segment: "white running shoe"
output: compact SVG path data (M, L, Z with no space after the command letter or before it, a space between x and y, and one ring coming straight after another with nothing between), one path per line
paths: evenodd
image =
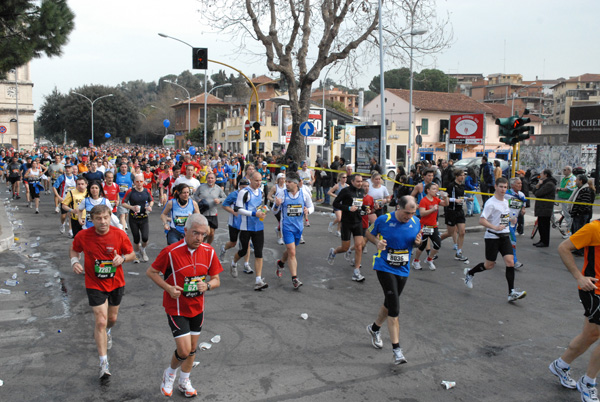
M330 222L328 226L328 232L331 233L333 232L333 222Z
M581 398L583 402L598 402L596 384L585 384L583 381L584 377L583 376L577 381L576 386L581 394Z
M59 227L59 233L64 234L65 234L65 228L64 224L61 224Z
M141 250L141 255L142 259L144 262L148 262L149 260L149 258L145 250Z
M464 282L467 288L472 289L473 287L473 275L469 275L469 268L465 268L463 272L464 272L465 277L464 278Z
M352 257L352 249L350 248L345 252L344 257L347 261L351 261Z
M68 234L70 238L73 238L74 237L73 232L72 230L69 230Z
M284 245L284 241L283 238L279 238L278 240L278 244L280 245Z
M397 365L407 363L407 361L402 352L401 348L396 348L394 349L393 350L393 356L394 354L393 361L396 366Z
M336 235L337 237L341 237L341 232L340 231L336 231Z
M383 348L383 342L381 338L381 334L380 331L373 331L372 328L372 324L369 324L366 328L371 337L372 344L374 348L379 349Z
M174 382L175 382L176 375L175 374L171 375L167 374L167 370L165 370L163 374L163 377L161 385L161 390L162 394L169 397L172 396Z
M219 259L221 260L224 259L226 253L225 246L226 245L222 245L220 249Z
M100 368L99 377L101 380L104 380L108 378L111 374L109 370L109 366L108 359L100 364Z
M360 273L354 273L352 277L352 280L357 282L361 282L365 281L365 277Z
M189 378L184 379L183 382L180 378L178 385L178 390L184 394L186 398L189 398L197 396L197 390L192 387L191 382Z
M422 267L419 261L414 260L412 264L414 270L421 270L422 268Z
M301 234L301 238L299 244L304 244L306 243L303 236Z
M232 261L234 260L232 260L230 268L230 273L233 278L237 278L238 277L237 264Z
M523 267L524 265L524 264L518 261L515 264L514 268L517 269L519 269Z
M244 267L243 272L247 274L251 274L255 272L254 271L252 267L251 267L249 263L244 263Z
M55 211L55 213L59 213L60 211L60 207L58 206L56 206Z
M333 265L334 264L335 256L335 250L334 248L330 248L329 255L328 253L327 261L329 265Z
M433 260L428 260L427 258L426 263L427 265L430 270L432 271L436 270L436 266L434 265Z
M140 257L139 253L136 252L135 255L134 263L138 264L142 261L140 261Z
M511 302L521 299L525 297L526 297L526 291L520 291L516 289L513 289L508 296L508 301Z
M257 291L261 291L264 289L268 288L268 284L261 278L260 277L259 282L255 283L254 290Z
M550 372L558 377L562 386L569 389L576 389L577 382L571 378L570 373L570 368L564 369L560 368L557 363L557 359L549 365Z

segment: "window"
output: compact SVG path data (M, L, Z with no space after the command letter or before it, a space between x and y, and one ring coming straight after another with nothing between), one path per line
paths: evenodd
M424 135L428 135L428 119L424 119L426 118L422 119L421 120L421 134Z
M258 88L258 92L267 92L267 87L265 86L261 86Z

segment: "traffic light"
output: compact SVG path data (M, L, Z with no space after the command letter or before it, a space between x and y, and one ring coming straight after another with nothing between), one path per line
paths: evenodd
M335 125L334 134L334 141L340 140L341 136L342 129L343 131L345 127L343 126L338 126L340 125L336 126Z
M261 135L260 127L261 127L259 122L255 122L252 127L251 132L252 130L252 139L257 141L260 140L261 136L260 133Z
M325 137L326 147L331 147L332 144L333 130L334 125L332 121L331 121L327 123L327 128Z
M516 144L521 141L528 139L534 132L534 126L524 126L532 120L526 117L520 117L516 114L508 118L500 118L496 119L495 124L500 126L500 141L511 146Z
M244 141L248 141L248 132L245 132L244 135Z
M193 65L193 69L199 69L206 70L208 66L208 49L206 48L193 48L193 59L192 57Z

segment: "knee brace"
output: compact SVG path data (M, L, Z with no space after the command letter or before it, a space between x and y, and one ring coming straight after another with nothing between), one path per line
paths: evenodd
M186 360L187 359L187 355L186 357L180 357L178 354L176 349L174 353L174 354L177 360L182 362Z
M190 356L191 356L195 355L196 351L197 350L194 350L190 352L189 355Z

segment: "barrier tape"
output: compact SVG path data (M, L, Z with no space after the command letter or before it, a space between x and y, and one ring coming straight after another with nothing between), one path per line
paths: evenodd
M555 199L543 199L532 197L524 197L528 200L548 202L561 203L571 204L575 205L594 206L600 206L600 204L578 202L565 200ZM385 180L408 187L416 187L416 185L409 184L405 183L401 183L382 174L381 177ZM308 169L319 170L337 173L346 173L346 171L329 169L325 168L317 167L307 167ZM465 193L471 194L484 195L491 197L495 195L492 193L487 193L475 191L465 190ZM268 164L267 167L280 167L284 166L288 169L289 165ZM354 172L352 173L367 177L371 177L371 174ZM445 191L446 188L439 187L440 190Z

